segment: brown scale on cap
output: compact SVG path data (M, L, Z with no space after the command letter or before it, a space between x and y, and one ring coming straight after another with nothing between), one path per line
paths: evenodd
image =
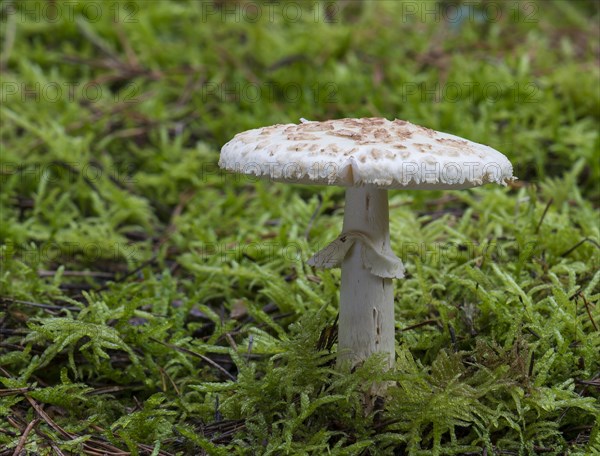
M342 119L339 119L339 121L327 121L324 123L330 123L333 127L333 122L335 122L335 124L342 124L342 126L349 127L349 128L354 127L359 127L363 126L364 122L367 119L359 119L346 118Z
M383 155L378 149L374 148L370 151L370 154L372 158L377 160L378 159Z
M277 124L275 125L269 126L261 128L261 133L259 134L265 136L270 135L274 132L280 129L284 124ZM235 136L242 135L243 135L248 132L244 132L237 135Z
M405 129L401 130L396 129L394 132L395 134L395 138L393 139L398 139L403 140L410 139L413 135L414 134L410 131Z
M339 129L341 130L334 130L327 133L330 135L342 137L346 137L352 139L356 139L360 138L360 133L354 131L343 129Z
M436 138L435 141L446 146L459 148L462 149L466 147L468 147L469 143L467 141L448 138Z
M241 141L245 144L250 144L254 142L254 139L249 135L244 132L245 133L240 133L235 136L235 138L240 140Z
M434 138L432 137L436 136L436 131L433 130L426 127L420 126L417 127L429 137Z
M287 136L287 140L292 141L301 141L305 140L310 141L318 141L320 137L311 134L303 133L295 132L297 133L288 134Z
M391 136L390 132L384 128L380 128L373 131L373 136L379 141L387 143L390 142Z
M295 144L288 146L286 150L289 151L303 151L309 148L310 144L306 143L298 143L300 144Z
M469 142L465 140L448 138L435 138L435 141L439 144L446 147L438 152L439 155L457 156L462 154L465 155L471 155L476 154L469 145Z
M308 122L304 123L290 125L282 131L286 134L299 135L306 135L306 133L317 133L330 131L334 129L334 124L327 122Z
M414 146L418 148L420 152L424 153L427 152L431 151L432 147L430 144L428 144L414 143Z
M333 123L323 122L309 122L301 124L295 126L298 132L323 132L335 129Z
M396 119L390 122L397 127L413 129L418 129L423 132L434 135L436 134L436 131L428 128L413 124L410 122L403 120L400 119Z

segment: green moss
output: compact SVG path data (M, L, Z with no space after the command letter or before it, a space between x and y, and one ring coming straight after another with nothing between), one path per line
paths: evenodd
M54 444L65 454L233 454L438 455L513 454L586 455L600 453L600 322L599 135L598 4L594 2L497 2L472 4L422 0L363 2L111 2L95 12L100 3L9 2L1 8L2 76L0 182L0 449L11 455L30 421L40 418L23 443L30 453L52 454ZM352 371L335 369L339 271L312 271L304 261L339 233L343 211L342 189L276 184L218 171L218 150L233 134L249 128L298 120L356 116L402 118L493 146L509 156L521 181L507 188L488 187L457 192L390 192L392 246L407 266L407 278L396 282L397 363L385 373L377 357ZM371 387L387 384L385 398L373 397ZM263 12L254 22L252 8Z

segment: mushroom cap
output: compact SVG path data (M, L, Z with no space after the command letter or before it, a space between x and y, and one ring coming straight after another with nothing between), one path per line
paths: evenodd
M280 124L241 132L221 148L219 167L235 172L267 177L275 181L345 186L358 186L369 185L389 189L456 189L473 187L492 182L504 185L515 178L510 161L501 153L490 147L449 134L436 131L398 119L391 121L384 118L365 118L357 119L346 118L319 122L302 120L301 124Z

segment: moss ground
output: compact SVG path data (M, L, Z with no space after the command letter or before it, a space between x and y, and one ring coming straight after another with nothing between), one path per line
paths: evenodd
M65 2L1 2L0 27L2 82L0 188L0 454L181 455L279 454L384 455L600 455L600 216L600 72L599 7L596 1L535 1L459 2L437 1L237 2L215 1ZM334 369L339 271L313 271L304 261L340 232L344 193L341 189L276 184L218 172L219 147L240 130L277 123L364 116L398 118L488 144L509 156L520 180L513 185L452 192L390 191L392 244L408 269L407 279L396 282L397 365L384 374L375 358L351 373ZM364 389L374 380L394 382L387 398L364 405Z

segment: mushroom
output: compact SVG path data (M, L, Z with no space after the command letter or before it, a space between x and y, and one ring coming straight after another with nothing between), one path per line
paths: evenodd
M392 278L403 278L405 270L402 262L390 249L387 189L463 189L493 182L504 185L514 179L512 165L503 154L487 146L400 120L391 121L384 118L344 119L319 122L301 120L301 124L280 124L239 133L221 149L219 167L230 171L267 177L275 181L309 184L336 185L346 187L342 234L308 260L308 265L324 268L341 266L341 284L338 335L338 363L348 361L354 366L375 353L384 353L388 366L393 366L395 354L394 292Z

